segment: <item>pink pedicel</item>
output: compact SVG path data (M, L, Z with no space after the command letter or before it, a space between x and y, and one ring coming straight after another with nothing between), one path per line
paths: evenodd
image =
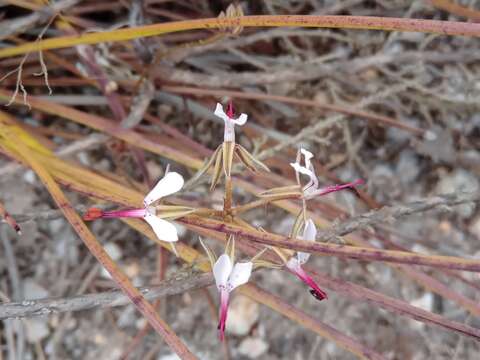
M293 268L292 267L288 267L288 269L306 284L311 288L310 292L316 299L320 301L328 298L327 294L319 288L319 287L311 277L305 272L301 266L297 266Z
M219 320L218 327L219 333L219 337L220 341L223 341L225 336L225 329L227 317L228 308L229 296L229 292L226 290L222 290L220 293L220 303Z
M142 218L146 215L147 211L145 208L141 209L130 209L114 211L103 211L97 208L90 208L82 218L87 221L91 221L100 218Z
M358 185L364 184L366 182L362 179L358 179L354 181L349 183L332 185L314 191L311 193L315 193L317 195L325 195L329 193L334 192L340 191L349 188L353 188Z

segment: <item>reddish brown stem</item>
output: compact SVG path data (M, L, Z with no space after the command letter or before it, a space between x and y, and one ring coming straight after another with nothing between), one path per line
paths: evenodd
M335 256L346 258L368 261L377 261L421 265L443 268L469 271L476 272L480 272L480 261L466 259L448 256L431 256L408 252L376 249L324 243L311 243L300 240L296 240L283 236L265 232L256 231L210 219L206 219L190 216L176 220L184 223L219 232L234 235L241 241L249 240L253 242L304 252Z

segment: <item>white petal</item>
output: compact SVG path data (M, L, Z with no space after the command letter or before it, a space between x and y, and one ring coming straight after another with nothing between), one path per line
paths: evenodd
M225 112L224 113L223 106L219 103L217 103L214 113L214 115L221 118L225 121L227 121L229 118Z
M315 225L312 219L308 219L305 225L302 239L308 241L315 241L317 230Z
M218 288L226 286L229 277L232 271L232 262L230 258L227 254L224 254L219 257L214 265L213 269L213 273L217 287Z
M301 252L297 252L297 258L296 258L299 264L301 265L305 264L308 260L310 256L310 254L309 253Z
M248 262L244 263L236 263L234 267L228 280L229 289L232 290L237 287L243 284L247 283L251 275L253 264L252 262Z
M173 224L152 214L148 213L144 218L144 219L152 228L158 239L162 241L170 242L174 242L178 241L178 236L176 228Z
M304 227L303 236L302 235L302 240L309 241L315 241L316 236L317 232L316 227L312 219L308 219ZM310 254L305 252L297 252L297 256L296 259L299 265L301 265L305 264L308 260L310 256Z
M147 206L151 204L161 198L169 195L179 191L183 187L184 181L183 177L179 174L175 172L168 172L155 186L147 195L144 200L144 204Z
M233 123L240 126L244 125L247 121L248 115L243 113L239 116L239 118L237 119L232 119Z
M298 259L294 257L291 257L286 264L286 267L291 270L295 272L301 265Z
M314 157L313 153L312 153L309 151L305 149L301 148L300 150L303 155L304 155L305 159L305 161L309 161L310 159Z
M301 148L300 150L303 155L304 155L305 159L305 167L313 172L313 167L310 160L315 156L312 153L305 149Z
M290 164L295 170L295 171L308 176L312 179L315 175L312 171L302 166L297 163L290 163Z

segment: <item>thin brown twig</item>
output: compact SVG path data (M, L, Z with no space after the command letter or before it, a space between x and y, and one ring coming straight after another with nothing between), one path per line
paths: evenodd
M286 96L273 95L255 92L237 91L233 91L222 89L211 89L176 86L163 86L162 90L175 93L198 95L228 96L235 98L240 98L260 100L271 100L298 105L318 108L326 110L359 117L359 118L389 126L395 127L412 133L416 135L424 135L425 130L414 127L392 118L352 108L346 106L342 106L327 104L314 100L302 99Z

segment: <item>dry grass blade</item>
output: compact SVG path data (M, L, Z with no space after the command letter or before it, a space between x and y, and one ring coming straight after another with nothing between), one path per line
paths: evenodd
M159 144L151 140L132 130L119 128L116 124L103 117L86 113L78 110L49 101L39 99L32 96L28 99L31 107L51 115L60 116L96 130L110 135L126 142L132 145L166 157L172 160L190 167L197 169L201 168L202 162L170 147ZM10 93L0 90L0 100L7 102L11 97ZM21 101L16 101L15 104L21 104Z
M410 19L361 16L326 16L304 15L260 15L256 16L247 16L235 18L216 18L189 20L143 26L135 28L130 28L93 33L87 33L77 36L69 36L54 38L7 48L0 49L0 58L24 54L30 52L62 48L85 44L95 44L104 42L123 41L188 30L233 27L298 27L331 28L362 29L392 31L409 31L431 33L446 35L456 35L480 37L480 24L448 21Z

